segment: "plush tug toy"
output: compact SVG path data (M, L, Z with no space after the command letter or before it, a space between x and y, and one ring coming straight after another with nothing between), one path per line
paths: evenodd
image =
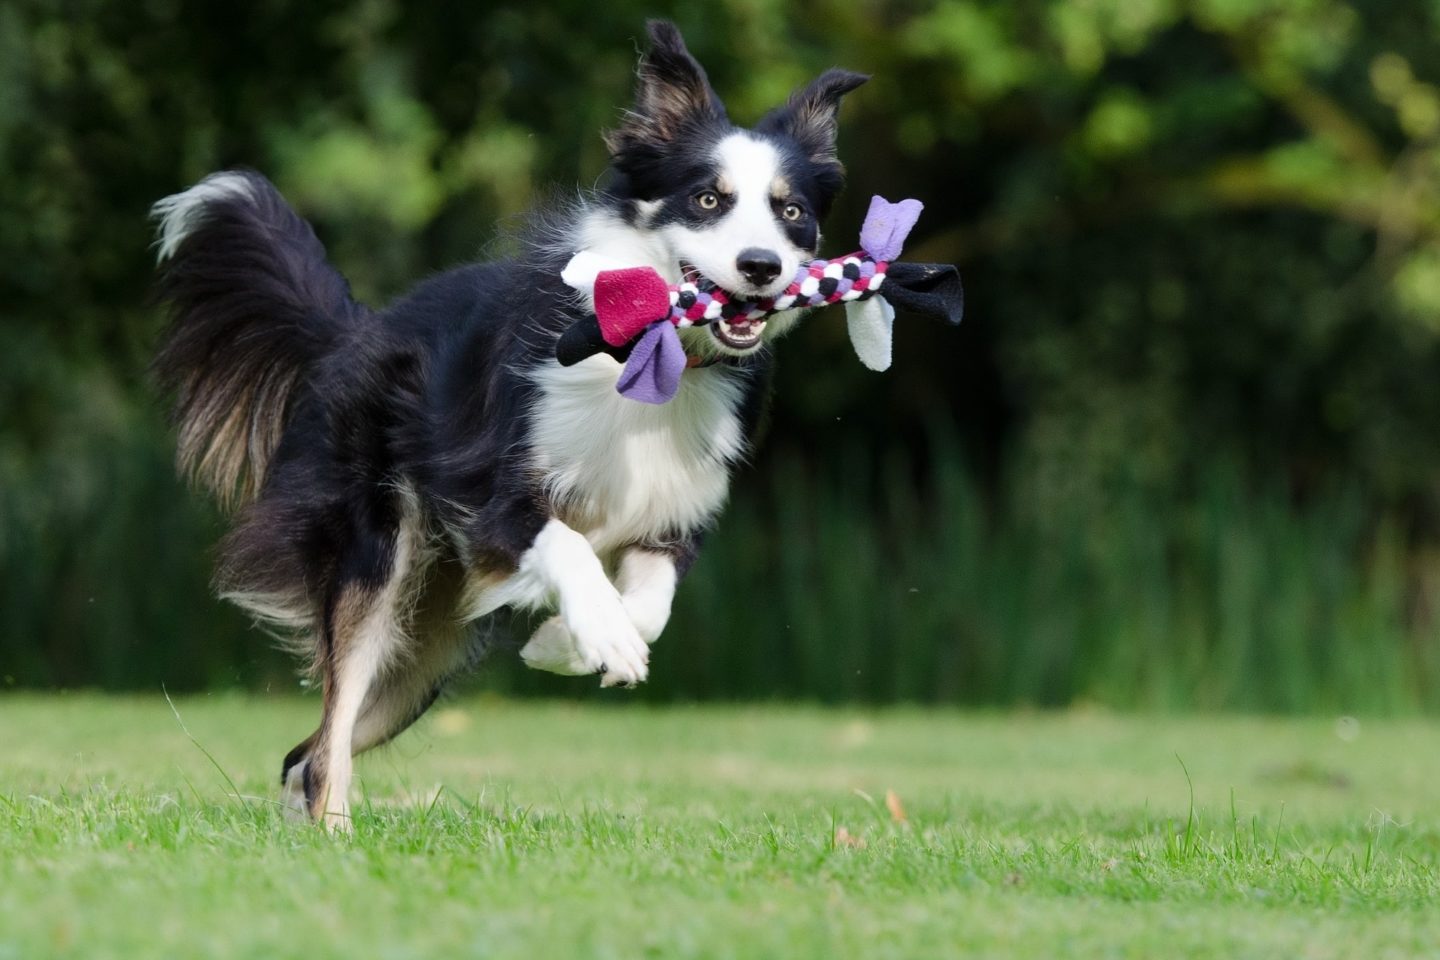
M803 264L788 287L778 296L757 301L736 300L707 279L669 284L651 267L625 267L588 252L578 253L560 274L568 285L593 297L594 314L572 325L557 342L556 357L566 367L603 351L626 363L616 388L623 396L645 403L664 403L674 397L688 362L676 328L702 325L720 319L753 321L778 312L845 302L850 339L863 365L880 372L890 367L894 307L959 323L963 312L963 291L957 269L952 265L895 262L924 205L910 198L893 204L876 195L860 232L860 250L840 257Z

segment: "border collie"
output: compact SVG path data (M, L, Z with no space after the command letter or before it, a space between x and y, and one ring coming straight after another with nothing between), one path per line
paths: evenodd
M654 269L671 282L699 273L744 300L777 295L819 246L819 226L843 182L834 144L839 101L868 78L830 69L748 130L735 126L673 24L649 23L650 50L640 61L635 105L607 137L612 169L603 189L571 208L536 216L517 257L453 269L427 280L383 311L357 304L308 224L256 172L224 171L156 204L161 295L173 318L154 362L159 381L173 396L180 469L236 511L221 551L216 582L223 597L298 637L324 690L320 727L285 756L281 778L288 807L334 827L348 829L352 756L392 739L425 712L449 680L479 659L484 631L474 625L503 608L555 608L520 652L529 665L567 674L601 673L603 686L645 681L649 648L667 624L674 592L727 496L730 471L746 454L768 397L772 342L798 313L744 323L718 322L681 331L691 364L672 403L647 405L617 395L618 360L603 353L567 368L554 360L556 341L591 305L561 280L562 268L579 250Z

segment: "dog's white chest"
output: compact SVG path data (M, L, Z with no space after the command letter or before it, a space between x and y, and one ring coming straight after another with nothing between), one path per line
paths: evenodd
M626 399L614 390L620 366L611 357L598 355L572 367L545 366L536 376L541 395L531 415L534 466L544 475L545 488L561 517L586 535L599 553L630 543L672 537L703 525L721 508L727 494L730 466L742 453L743 439L738 413L744 384L734 371L718 369L687 370L679 394L667 404L653 405Z

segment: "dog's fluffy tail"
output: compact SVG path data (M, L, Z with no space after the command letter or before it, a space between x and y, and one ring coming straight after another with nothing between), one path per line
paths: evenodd
M352 299L345 279L331 266L310 225L291 209L268 179L249 170L214 173L186 191L158 201L151 211L158 223L159 297L170 306L172 321L153 365L160 382L174 397L173 419L178 429L177 465L182 473L213 491L224 507L238 507L255 499L286 423L290 397L312 368L365 310Z

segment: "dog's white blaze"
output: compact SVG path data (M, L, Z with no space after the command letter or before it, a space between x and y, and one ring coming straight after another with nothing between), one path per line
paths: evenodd
M614 388L621 367L614 359L600 354L572 367L544 366L534 375L541 392L530 419L534 465L554 503L602 556L626 545L692 531L706 524L719 511L728 493L729 467L743 451L743 436L737 413L745 385L743 372L721 367L686 370L679 394L667 404L644 404L619 395Z
M163 261L174 255L185 238L198 224L205 206L215 201L237 197L253 199L249 183L245 177L234 173L220 172L208 176L187 190L160 200L151 207L151 217L159 221L157 261Z
M792 244L777 220L772 206L776 184L782 179L780 156L772 145L745 132L738 132L723 139L716 148L715 158L722 181L733 194L734 205L716 224L697 230L677 223L664 227L662 232L683 258L693 263L701 272L727 290L750 292L749 282L738 272L737 261L740 253L750 247L774 251L781 259L781 271L776 280L756 295L774 295L786 286L798 270L802 252Z

